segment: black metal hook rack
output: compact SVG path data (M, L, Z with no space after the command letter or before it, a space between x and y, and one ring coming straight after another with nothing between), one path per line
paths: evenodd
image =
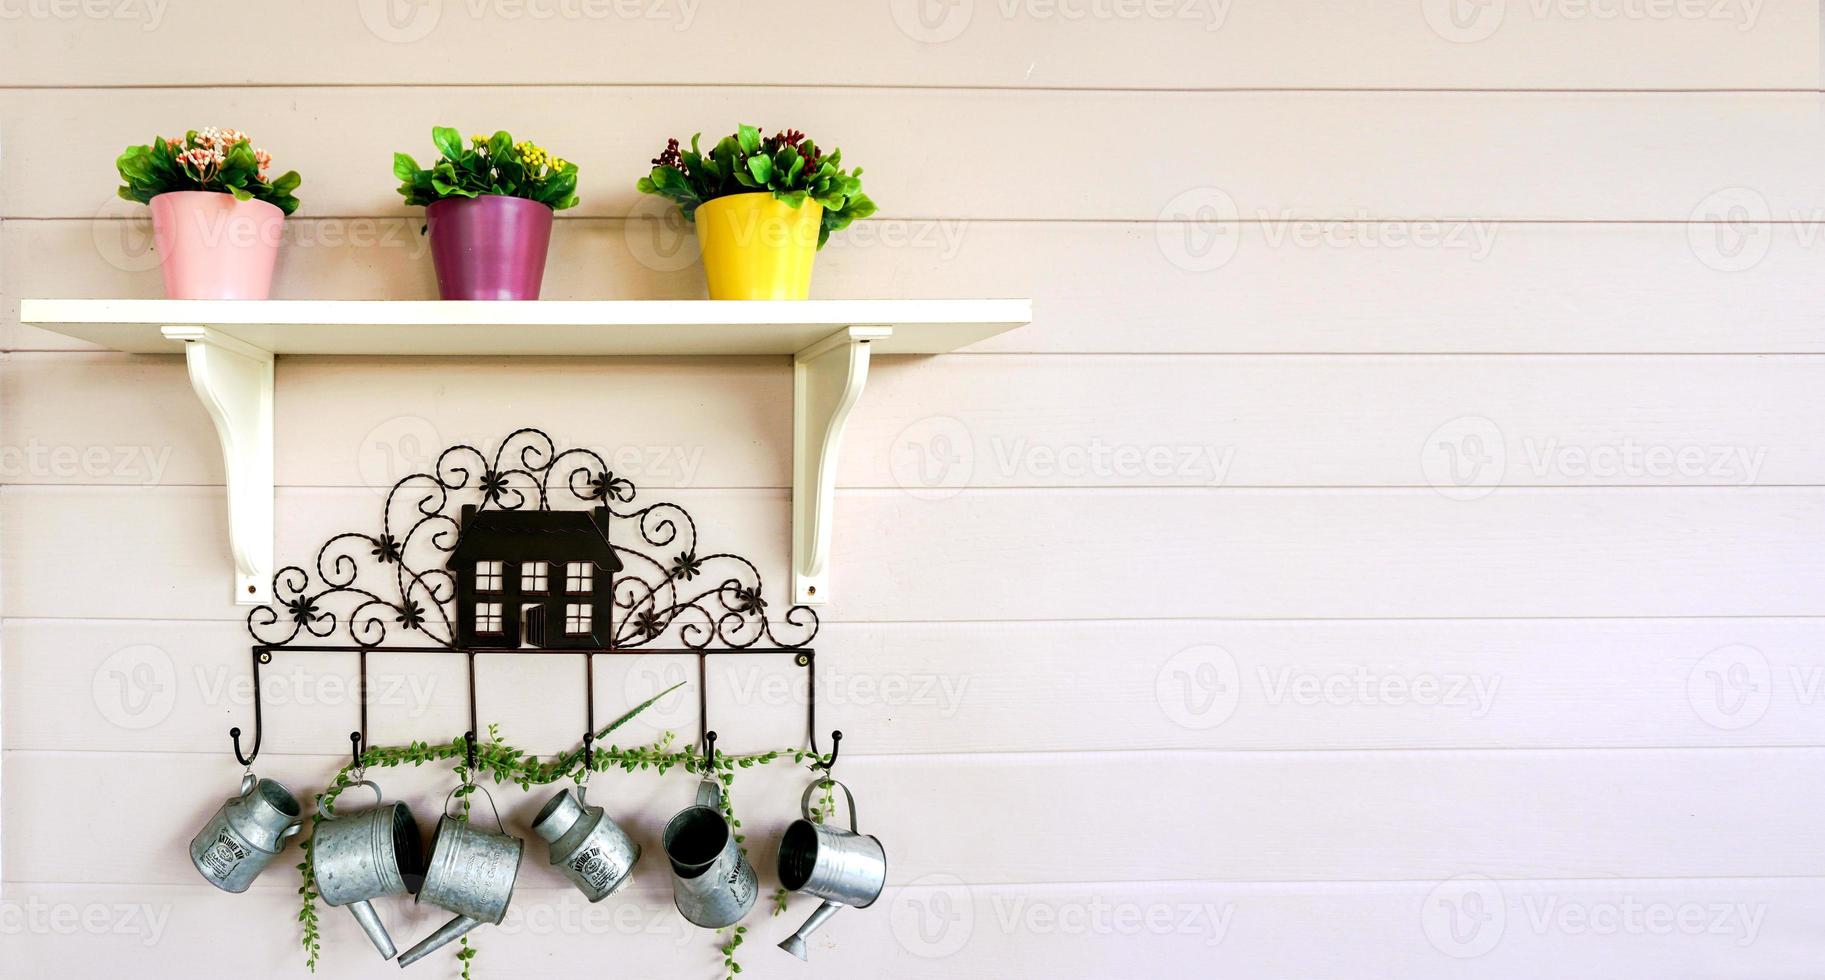
M469 729L465 734L467 766L473 771L475 734L479 729L475 662L478 656L566 655L583 657L585 676L585 759L591 759L596 732L594 666L597 655L694 655L698 662L698 718L706 768L714 761L716 734L709 724L707 660L711 655L788 655L807 672L807 739L817 766L829 776L843 733L834 731L828 758L816 746L815 612L806 606L790 606L779 620L769 620L758 568L732 552L699 554L696 523L682 507L666 502L622 510L636 495L632 482L615 475L593 449L560 449L543 431L523 427L507 436L491 457L466 444L445 449L430 472L403 477L387 494L379 533L347 532L333 536L318 550L313 573L294 564L274 574L274 604L255 607L248 615L255 718L251 749L243 752L240 726L229 729L236 760L250 767L262 748L261 670L278 652L358 654L360 727L349 735L357 769L368 743L368 653L459 653L467 659ZM561 594L548 578L551 561L538 550L581 541L596 549L590 571L571 571L588 591L567 582ZM459 550L471 530L478 541L493 532L519 563L509 572L502 561L478 561L476 571L459 565ZM553 479L590 510L553 510ZM564 634L546 630L547 614L560 611L566 618ZM388 645L389 622L419 642ZM639 532L633 542L617 542L609 528L627 526ZM342 633L346 643L310 643ZM524 569L527 562L540 567L534 580ZM520 591L531 580L541 589ZM534 600L513 609L512 600Z

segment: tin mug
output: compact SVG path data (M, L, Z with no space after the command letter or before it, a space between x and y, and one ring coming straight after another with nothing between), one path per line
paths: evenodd
M631 872L641 853L641 848L598 806L587 806L584 786L574 796L567 786L553 796L538 814L531 829L549 845L550 862L593 903L602 900L631 880Z
M376 806L366 811L345 815L336 814L334 803L326 804L312 838L313 881L326 906L347 907L384 959L391 959L397 950L371 904L372 899L415 891L424 879L425 860L419 828L405 802L385 803L378 785L362 779L351 786L365 786L374 792Z
M781 840L778 858L779 881L788 890L823 899L822 903L795 933L778 945L802 960L807 958L805 940L841 907L865 908L873 904L885 887L887 872L884 848L876 837L858 834L855 801L847 786L832 779L831 784L842 789L849 808L850 830L814 822L810 810L811 796L824 783L816 780L806 788L801 800L802 818L789 825Z
M675 815L664 829L663 844L672 869L675 905L687 920L700 927L718 929L737 923L753 906L758 896L758 878L736 841L732 828L719 809L720 787L707 778L699 784L695 803Z
M448 814L449 797L445 798L445 812L437 825L426 875L415 899L455 913L455 917L398 958L401 968L411 964L484 923L499 924L505 916L512 894L523 849L523 841L506 833L490 793L478 786L488 798L496 816L498 832L489 832Z
M283 850L286 839L299 833L303 826L302 810L296 798L279 782L258 777L249 770L242 777L240 794L225 801L189 844L193 864L209 883L230 893L244 893L263 869Z

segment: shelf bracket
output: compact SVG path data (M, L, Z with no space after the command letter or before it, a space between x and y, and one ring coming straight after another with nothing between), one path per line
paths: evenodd
M189 378L217 432L222 449L228 504L229 543L235 566L233 600L243 606L270 602L274 527L273 464L273 354L203 326L163 326L160 331L166 339L184 343Z
M870 342L892 336L891 326L849 326L798 352L794 358L794 458L792 504L793 603L818 605L829 601L829 556L831 548L836 474L843 433L850 413L865 386L870 358Z

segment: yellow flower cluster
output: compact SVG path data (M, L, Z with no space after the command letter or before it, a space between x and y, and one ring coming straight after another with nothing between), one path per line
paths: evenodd
M554 172L562 171L569 166L568 162L560 158L551 157L545 149L530 141L523 141L514 145L514 149L520 156L529 170L536 170L542 166L547 166Z

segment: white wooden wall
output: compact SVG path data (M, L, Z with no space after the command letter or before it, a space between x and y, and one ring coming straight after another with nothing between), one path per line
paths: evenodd
M862 165L882 211L822 255L820 296L1033 296L1033 325L955 357L880 359L844 449L833 603L820 636L821 719L848 732L841 767L892 857L892 889L874 910L841 913L801 965L769 948L808 908L751 919L745 976L1813 977L1825 952L1825 373L1825 182L1818 5L1800 0L1407 0L953 0L949 3L477 0L328 4L0 1L0 893L0 974L300 976L290 867L231 897L197 882L183 843L238 776L223 733L249 719L241 611L227 603L221 461L178 357L117 356L17 323L20 296L157 296L142 212L113 199L112 160L124 144L211 123L245 128L305 180L276 289L282 297L426 297L435 289L418 222L391 191L390 151L426 152L433 122L533 137L581 164L583 205L560 221L545 292L551 298L699 296L690 243L631 187L665 137L753 122L806 129ZM776 590L786 583L790 374L781 360L297 360L278 365L278 555L302 559L329 533L371 523L381 487L440 447L540 424L566 443L614 448L646 497L684 501L713 541L756 558ZM717 952L670 911L656 836L686 780L604 777L597 792L649 848L635 893L589 908L530 857L509 923L478 933L480 976L715 976ZM347 657L270 671L264 770L304 790L334 772L354 718ZM528 749L567 746L581 725L577 669L563 664L484 669L484 712ZM464 726L461 665L377 661L376 741L448 738ZM794 697L743 671L712 691L728 748L772 747L798 738ZM763 869L803 779L779 766L736 784ZM326 971L391 977L341 911L324 910ZM598 703L619 706L678 664L603 662ZM424 771L383 778L429 814L448 775ZM692 724L689 698L666 703L623 742ZM384 915L408 942L441 917L390 903ZM507 791L500 803L521 832L537 801Z

